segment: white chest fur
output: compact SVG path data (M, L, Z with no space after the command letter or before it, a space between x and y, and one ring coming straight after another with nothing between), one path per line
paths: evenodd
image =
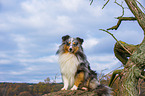
M63 74L65 74L72 75L70 74L74 75L75 75L75 74L77 70L77 68L79 64L79 62L77 58L74 54L69 53L65 53L60 55L59 56L59 62L61 70L62 75Z
M69 53L66 53L59 55L59 62L62 75L66 77L70 83L70 85L73 85L71 83L75 82L74 81L74 77L78 67L79 63L78 59L77 58L74 54Z

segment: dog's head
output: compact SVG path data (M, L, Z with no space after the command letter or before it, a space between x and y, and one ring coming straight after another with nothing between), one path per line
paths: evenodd
M62 42L64 45L64 50L65 52L76 53L78 50L82 48L82 44L84 40L78 37L77 38L73 38L68 35L62 37Z

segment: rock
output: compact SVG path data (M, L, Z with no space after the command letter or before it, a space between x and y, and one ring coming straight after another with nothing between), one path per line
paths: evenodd
M97 93L87 91L77 90L72 90L74 91L70 90L66 90L62 91L54 92L43 95L41 96L98 96Z

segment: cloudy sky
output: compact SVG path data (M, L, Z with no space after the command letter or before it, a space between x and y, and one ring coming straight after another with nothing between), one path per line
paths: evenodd
M115 25L118 21L114 18L122 15L122 10L118 5L114 4L114 0L110 0L107 6L102 10L103 5L105 2L101 0L94 0L94 3L90 6L90 0L0 0L0 82L27 82L32 83L43 82L48 76L53 81L57 76L57 82L61 82L59 66L57 62L57 57L55 54L58 48L61 43L61 37L67 34L73 37L79 37L84 39L83 47L86 54L90 63L92 69L99 73L103 70L106 69L104 72L105 74L122 65L115 57L113 51L115 40L108 34L98 29L106 29ZM136 21L131 22L122 22L122 23L117 31L111 31L118 40L121 40L131 44L138 44L142 41L143 37L143 32ZM133 16L131 12L126 8L125 16ZM144 0L138 0L144 5L145 5ZM122 6L126 6L124 2Z

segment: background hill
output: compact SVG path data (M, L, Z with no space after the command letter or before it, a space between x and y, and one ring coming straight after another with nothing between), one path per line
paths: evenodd
M63 84L61 83L53 83L47 82L47 80L44 81L46 82L40 82L36 84L34 83L9 83L3 82L5 83L0 83L0 96L48 96L52 95L51 96L55 95L60 96L58 95L62 96L62 94L64 95L71 96L76 95L80 95L80 94L84 96L86 96L84 95L88 96L89 93L89 96L97 95L96 94L92 92L83 91L81 90L73 91L67 90L69 91L60 91L60 90L63 86ZM119 77L115 82L112 87L113 95L114 96L120 96L119 93L119 83L118 85ZM138 85L138 87L140 92L140 96L145 96L145 83L141 78ZM101 82L103 84L108 85L110 78L111 75L108 75L108 76L102 79Z

